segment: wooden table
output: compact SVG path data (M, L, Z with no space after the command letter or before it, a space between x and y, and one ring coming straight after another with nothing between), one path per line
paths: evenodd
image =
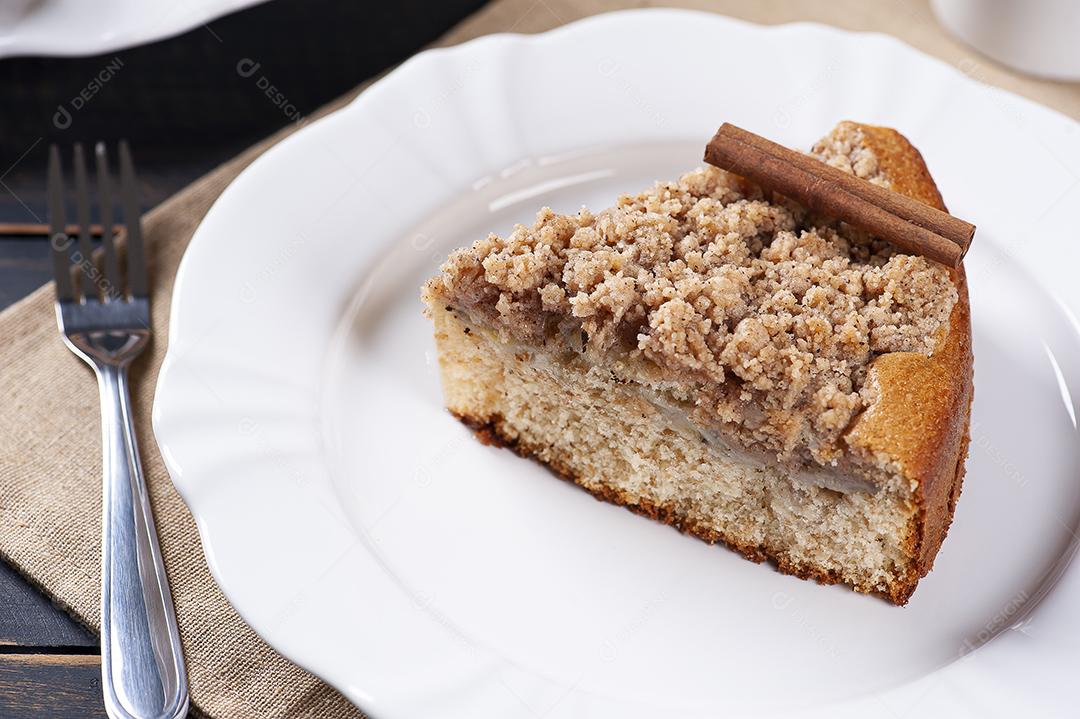
M106 716L100 708L100 673L97 638L51 604L50 600L29 585L8 566L0 562L0 717L54 717L58 719Z
M4 90L0 121L0 225L34 225L45 221L44 157L51 141L66 147L75 141L130 139L134 149L145 209L153 206L241 150L419 50L483 4L483 0L401 0L380 3L343 0L278 0L207 24L181 36L140 48L75 60L25 58L0 60L0 85ZM76 623L11 568L0 561L0 716L4 719L56 719L101 717L98 638ZM9 305L51 279L45 237L26 232L0 235L0 309ZM110 78L73 116L70 127L58 128L53 119L59 105L66 105L105 67L113 67ZM236 68L244 58L260 63L259 75L272 79L285 101L270 96Z

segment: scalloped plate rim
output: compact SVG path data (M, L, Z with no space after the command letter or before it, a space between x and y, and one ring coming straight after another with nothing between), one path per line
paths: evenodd
M227 212L237 187L247 182L270 166L276 153L282 148L298 145L325 124L363 111L368 102L441 56L459 58L482 52L496 45L540 45L559 41L574 34L592 31L608 22L610 18L654 14L681 16L688 20L714 22L736 28L740 31L788 33L808 32L829 35L855 36L874 42L884 42L933 63L963 82L977 82L943 61L920 53L894 37L876 32L849 32L814 23L802 22L773 26L763 26L706 13L677 9L623 10L590 17L538 35L502 33L482 37L457 46L428 50L411 58L345 106L284 139L250 164L216 200L192 238L178 270L170 317L170 345L162 366L154 407L154 428L168 470L178 491L194 515L212 574L230 601L234 601L229 577L222 573L215 557L215 548L204 516L200 512L199 490L182 478L181 461L169 451L169 441L162 431L163 389L172 379L184 341L181 320L192 256L209 242L203 229L216 219L218 213ZM275 632L253 621L244 606L234 603L238 611L267 642L278 647L288 643L290 651L282 650L299 664L325 678L340 689L352 700L370 708L382 706L371 695L348 679L348 672L325 666L315 657L275 636ZM1000 90L1010 103L1019 103L1033 112L1051 113L1070 123L1066 116L1027 99ZM852 700L851 705L843 705L843 709L850 710L864 703L860 700ZM1076 306L1076 298L1073 294L1069 305ZM1062 572L1069 571L1063 562ZM816 710L807 713L816 715Z

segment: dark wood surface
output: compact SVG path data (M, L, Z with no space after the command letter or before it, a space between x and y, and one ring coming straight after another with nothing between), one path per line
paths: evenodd
M100 697L100 673L97 638L58 608L44 595L31 586L9 567L0 562L0 718L31 717L104 717Z
M138 48L78 59L24 58L0 60L0 86L5 90L0 116L0 224L45 222L44 167L48 145L129 138L134 148L144 208L150 208L210 170L277 129L304 116L363 81L416 52L483 4L483 0L396 0L392 3L331 0L277 0L215 21L174 38ZM0 719L57 719L102 717L97 639L0 560ZM8 307L50 279L45 237L25 234L0 236L0 308ZM59 107L71 108L73 98L108 65L114 68L108 82L61 127L54 119ZM269 78L286 101L275 101L255 84L259 76ZM260 63L256 77L242 77L236 67L245 58Z
M93 654L35 653L0 654L0 717L49 717L55 719L81 719L107 717L101 706L99 658Z
M0 562L0 654L17 653L20 648L37 651L46 650L69 653L96 651L97 638L55 606L47 597L29 584L10 567ZM9 716L1 712L0 716Z

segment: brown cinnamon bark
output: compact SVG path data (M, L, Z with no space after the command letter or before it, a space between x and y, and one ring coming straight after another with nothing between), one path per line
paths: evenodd
M975 227L944 212L843 172L809 156L796 152L729 124L725 123L708 144L705 154L705 162L743 176L766 188L795 199L813 211L845 221L895 245L903 251L921 255L950 267L958 268L970 244Z

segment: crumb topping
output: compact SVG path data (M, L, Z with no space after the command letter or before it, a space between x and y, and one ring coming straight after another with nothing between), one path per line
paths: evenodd
M810 154L827 164L883 187L891 187L891 180L881 171L876 155L865 145L862 130L853 122L842 122L828 135L815 144Z
M859 412L875 400L866 375L875 356L892 351L931 354L943 336L958 293L946 269L923 258L897 253L893 247L843 224L816 217L786 198L765 195L760 188L735 175L708 166L638 194L621 196L615 206L594 215L584 208L575 215L559 215L544 207L531 227L519 225L505 238L492 235L452 254L440 274L425 286L427 301L451 305L485 321L514 341L570 351L616 366L627 377L662 389L689 411L696 422L725 430L748 448L768 452L783 462L829 464L842 454L841 438ZM853 123L842 123L812 151L832 165L878 184L889 185Z

